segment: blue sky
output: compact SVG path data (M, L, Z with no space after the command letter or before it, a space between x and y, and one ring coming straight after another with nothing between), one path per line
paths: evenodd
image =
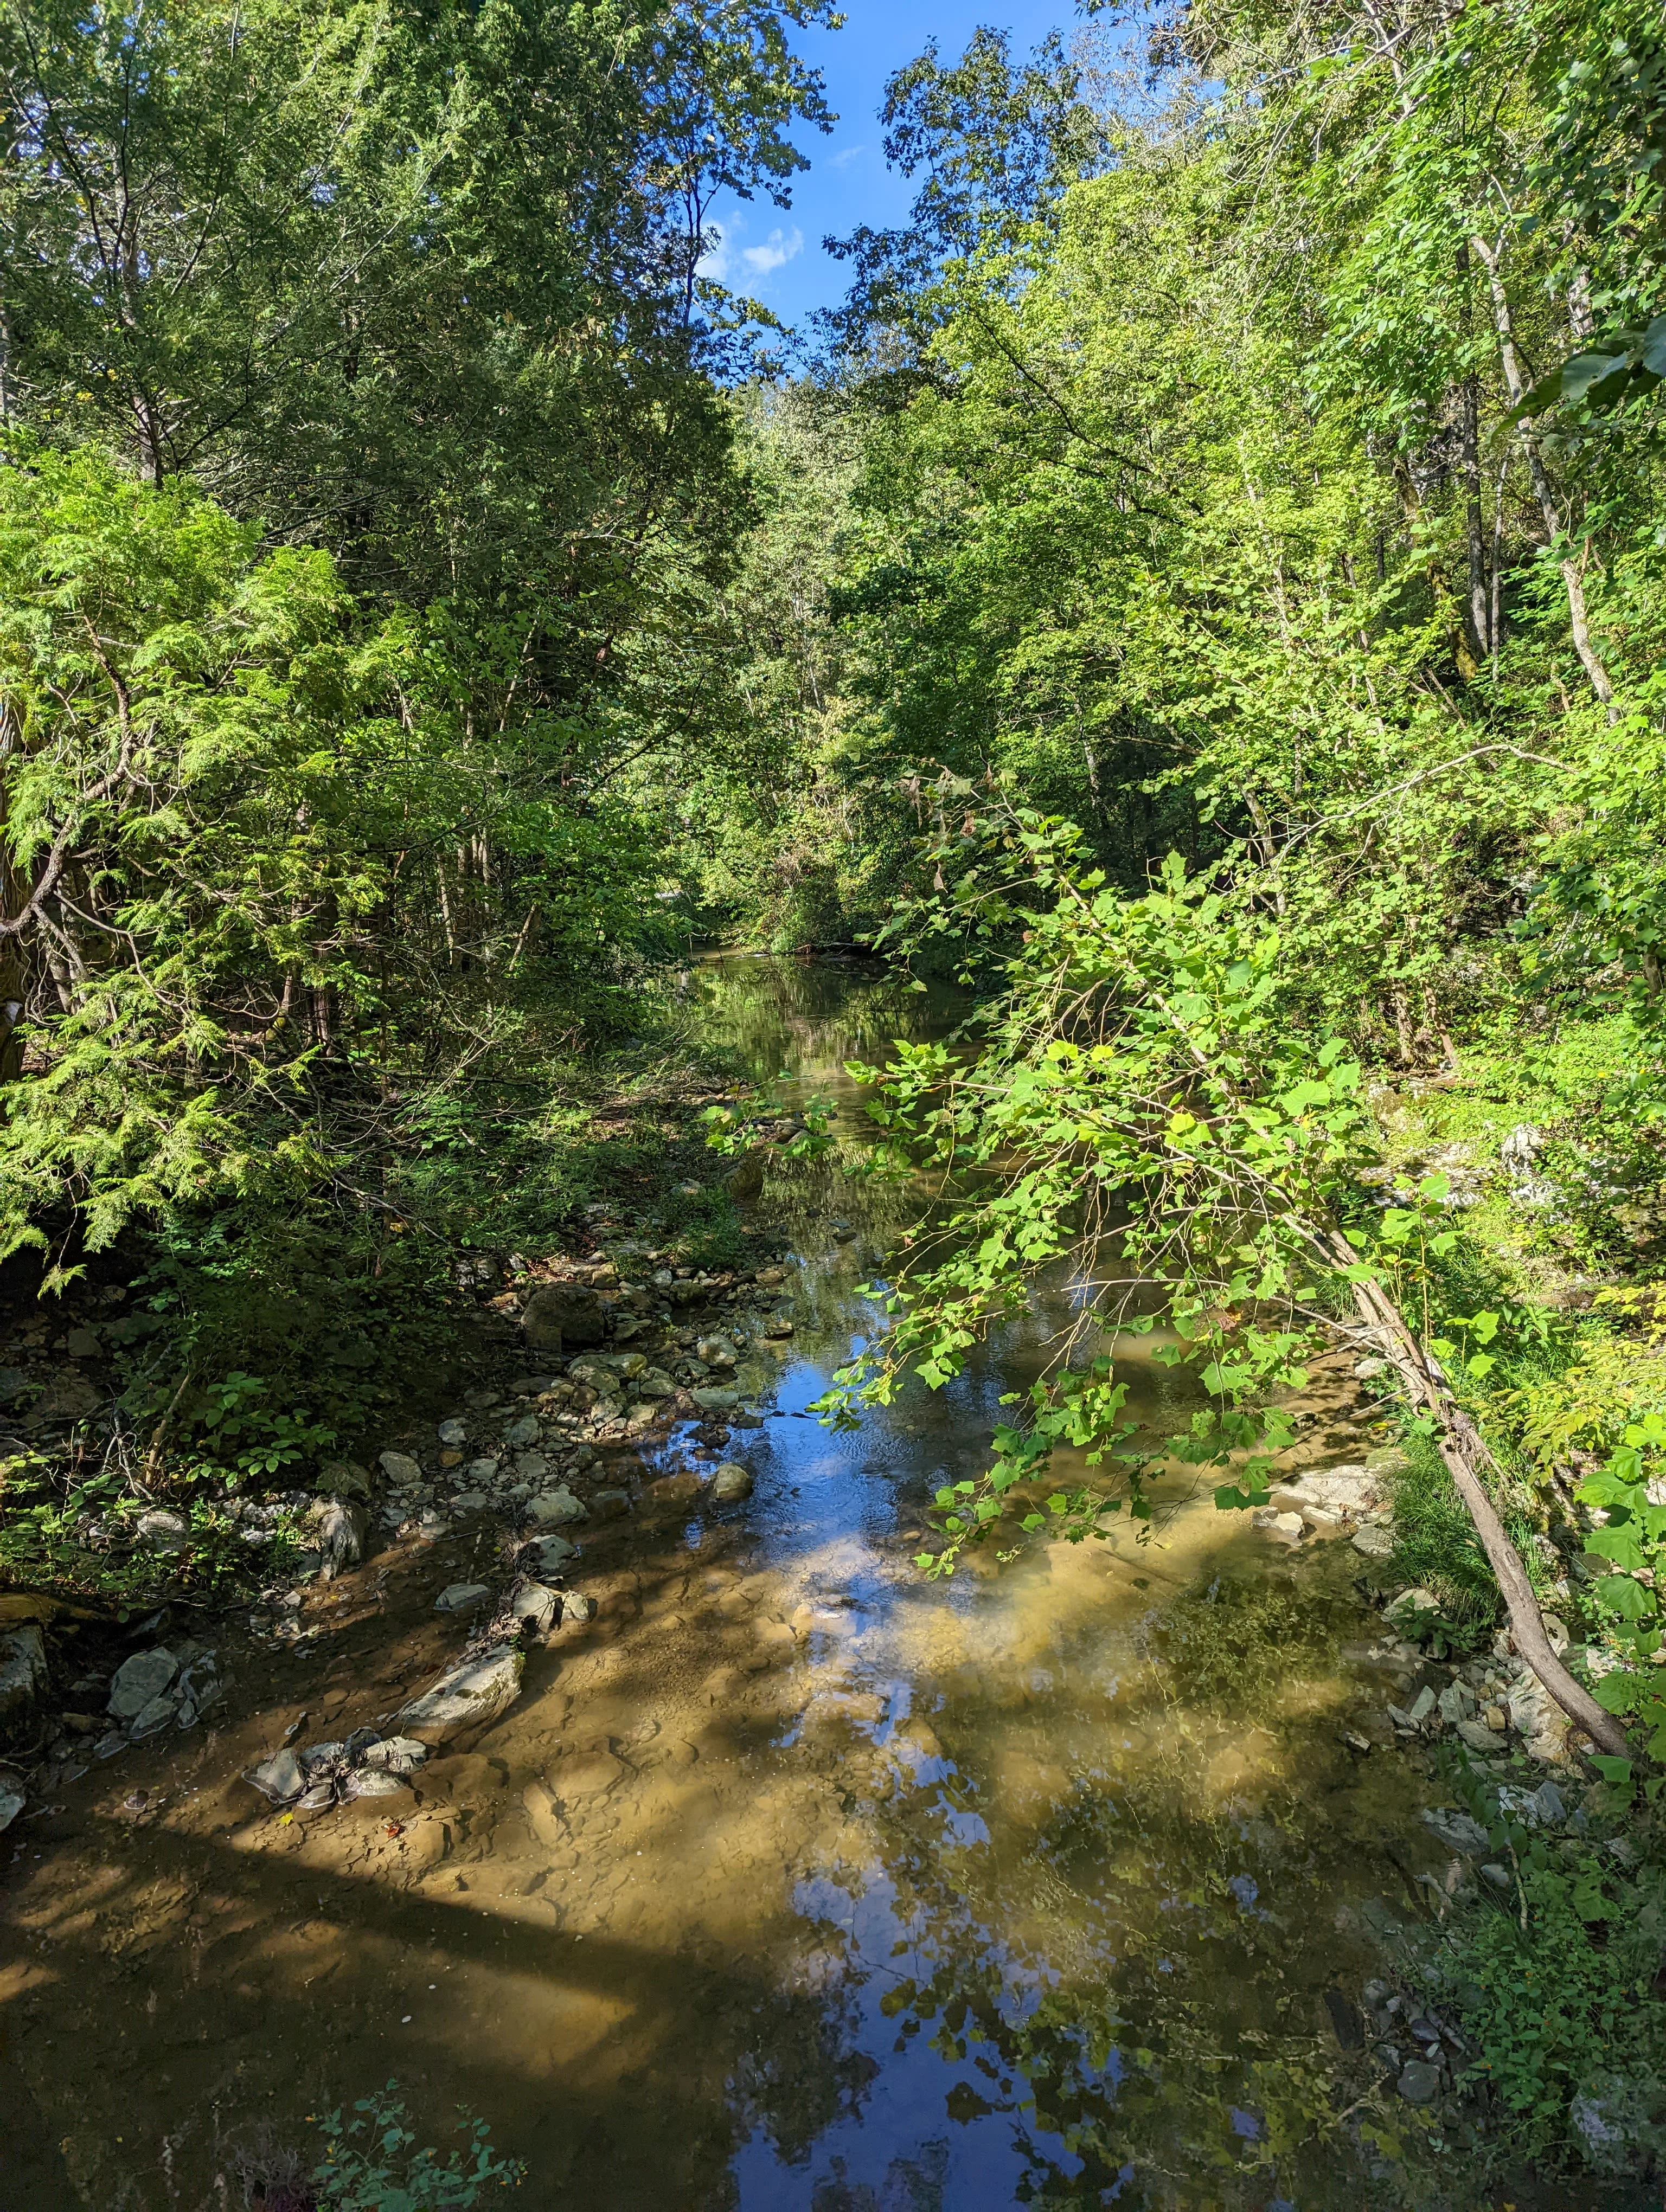
M749 202L726 200L714 212L721 237L711 270L733 289L758 300L789 324L842 299L848 282L846 268L822 251L823 236L846 234L863 222L881 228L906 219L915 186L885 168L877 116L887 77L936 38L944 61L957 59L974 30L982 22L1010 33L1015 58L1023 56L1055 27L1067 33L1080 25L1069 0L1020 7L990 0L982 6L920 0L844 0L845 27L836 32L813 30L798 33L799 50L825 75L830 105L840 118L830 136L800 127L795 140L812 165L793 181L792 207L782 210L763 198Z

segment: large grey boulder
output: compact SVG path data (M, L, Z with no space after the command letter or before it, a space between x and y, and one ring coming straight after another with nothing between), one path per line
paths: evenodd
M499 1717L519 1697L524 1666L523 1654L513 1644L499 1644L454 1667L396 1716L401 1726L413 1736L441 1744L465 1730L480 1727Z
M587 1285L565 1282L542 1284L530 1297L521 1316L524 1339L529 1348L558 1353L565 1347L599 1345L605 1338L605 1310L597 1291Z
M179 1671L179 1662L171 1652L159 1647L131 1656L117 1671L113 1676L107 1710L118 1720L131 1720L171 1686Z
M325 1580L331 1579L341 1569L360 1564L364 1557L370 1522L365 1507L350 1498L337 1495L322 1498L307 1511L307 1525L313 1544L321 1554L321 1571Z
M16 1627L0 1637L0 1741L14 1741L27 1735L47 1685L48 1672L42 1633L39 1627L31 1625Z

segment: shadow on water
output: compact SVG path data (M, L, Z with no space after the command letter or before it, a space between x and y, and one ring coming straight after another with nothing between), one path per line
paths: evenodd
M1000 1396L1034 1373L1050 1322L1038 1310L940 1395L915 1394L832 1436L805 1411L874 1315L860 1293L918 1197L783 1162L763 1203L793 1234L794 1339L743 1376L765 1418L734 1437L757 1478L752 1499L727 1516L643 1522L588 1541L579 1583L599 1599L598 1619L533 1656L520 1702L472 1745L432 1761L416 1806L390 1824L385 1800L283 1823L235 1778L306 1705L341 1732L396 1703L390 1623L426 1621L447 1560L396 1559L383 1606L246 1679L244 1721L169 1753L143 1747L35 1826L9 1871L0 2064L40 2119L27 2194L1 2204L138 2212L220 2204L228 2145L255 2124L304 2142L306 2117L394 2079L434 2141L460 2103L530 2166L526 2201L608 2212L993 2212L1011 2206L1394 2211L1449 2203L1426 2123L1384 2093L1365 2053L1354 2000L1394 1929L1426 1927L1439 1856L1417 1817L1419 1776L1387 1745L1364 1755L1343 1740L1381 1711L1384 1685L1345 1549L1295 1564L1171 1480L1152 1535L974 1559L950 1585L927 1584L911 1565L933 1489L980 1462ZM958 1018L869 971L733 962L701 971L714 1030L758 1066L858 1104L841 1063ZM1182 1385L1147 1363L1138 1405L1164 1425Z

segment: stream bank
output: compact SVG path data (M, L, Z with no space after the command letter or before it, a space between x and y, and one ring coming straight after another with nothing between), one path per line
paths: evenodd
M66 2205L197 2208L252 2128L295 2141L311 2114L392 2079L435 2130L463 2103L530 2167L532 2202L818 2211L1053 2204L1470 2204L1486 2112L1465 2094L1462 2036L1418 1982L1455 1898L1491 1878L1488 1837L1444 1785L1436 1733L1479 1725L1503 1778L1513 1737L1464 1710L1456 1676L1370 1602L1368 1531L1383 1527L1382 1415L1357 1376L1334 1368L1315 1387L1274 1517L1332 1513L1334 1529L1254 1527L1179 1474L1158 1485L1155 1532L970 1563L951 1585L926 1584L913 1566L933 1490L980 1455L1000 1396L1036 1371L1051 1323L1037 1310L944 1393L877 1411L854 1436L829 1435L807 1409L873 1311L860 1293L915 1200L780 1160L758 1203L788 1257L678 1279L641 1223L597 1218L601 1257L533 1268L470 1386L433 1421L390 1432L337 1565L237 1622L155 1624L150 1645L218 1694L55 1785L8 1837L4 2014L46 2166L58 2159ZM920 1016L883 981L759 962L717 973L712 1023L752 1060L855 1104L841 1066ZM409 1708L467 1655L514 1648L517 1677L501 1711L426 1729ZM356 1742L361 1755L329 1759L324 1802L246 1780L280 1753ZM356 1795L368 1733L423 1746L398 1790ZM602 1337L534 1358L520 1316L542 1302ZM1148 1357L1134 1369L1136 1412L1168 1427L1185 1385ZM1597 2190L1540 2197L1513 2178L1514 2202L1619 2203ZM533 1583L555 1599L546 1626L513 1607ZM1579 1815L1572 1794L1530 1817L1559 1832ZM1341 1469L1367 1478L1332 1509Z

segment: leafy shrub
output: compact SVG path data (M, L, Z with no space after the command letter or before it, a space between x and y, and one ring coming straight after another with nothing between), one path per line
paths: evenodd
M1655 1875L1631 1882L1608 1879L1596 1844L1570 1839L1554 1848L1535 1838L1524 1844L1517 1893L1479 1905L1456 1937L1444 1967L1450 1995L1462 2010L1466 2031L1480 2049L1479 2072L1498 2097L1511 2149L1547 2166L1621 2166L1666 2148L1666 2087L1660 2077L1660 2053L1666 2045L1666 2004L1654 1984L1666 1927L1666 1889Z
M466 2145L443 2158L432 2148L419 2145L404 2105L396 2100L397 2081L390 2081L384 2090L356 2102L350 2120L337 2110L320 2123L327 2140L324 2158L313 2172L316 2212L472 2212L488 2187L518 2185L525 2172L519 2162L493 2156L487 2123L465 2116L459 2123Z

